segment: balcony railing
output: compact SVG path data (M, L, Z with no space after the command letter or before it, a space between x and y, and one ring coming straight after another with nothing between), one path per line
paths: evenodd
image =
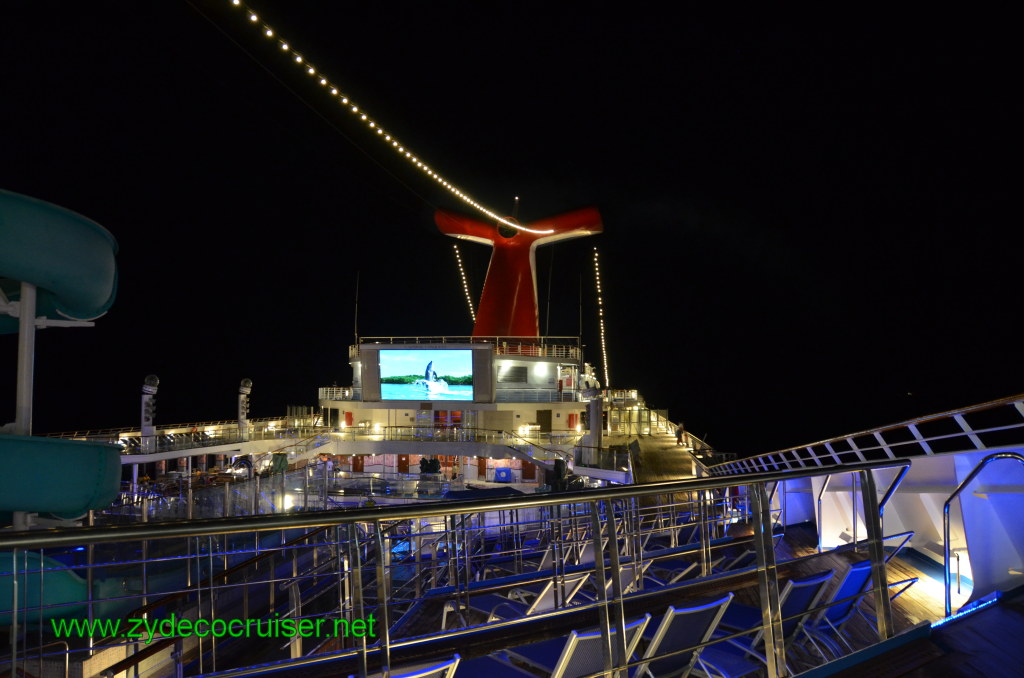
M361 345L373 344L390 345L428 344L432 345L447 344L491 344L496 355L544 357L556 358L578 362L581 356L578 337L505 337L497 336L489 337L467 336L428 336L426 337L362 337L359 344L351 345L349 351L349 358L358 357Z

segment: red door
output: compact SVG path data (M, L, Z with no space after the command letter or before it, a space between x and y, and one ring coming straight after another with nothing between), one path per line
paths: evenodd
M352 472L363 472L364 464L364 455L354 455L352 458Z
M397 464L397 473L409 473L409 455L398 455Z

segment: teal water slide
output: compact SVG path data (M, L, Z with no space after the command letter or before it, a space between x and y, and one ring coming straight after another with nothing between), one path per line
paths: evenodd
M103 315L113 303L117 288L116 241L108 231L93 221L76 213L46 202L0 189L0 289L9 302L20 301L22 282L30 283L38 289L35 316L63 320L91 320ZM0 314L0 335L18 332L18 318Z
M0 512L50 513L63 518L77 517L92 509L105 508L116 498L120 479L120 448L110 444L31 437L32 377L35 357L34 334L37 327L81 324L104 314L114 301L117 286L116 241L104 227L76 213L34 198L0 189L0 333L18 333L18 410L13 432L21 435L0 435Z

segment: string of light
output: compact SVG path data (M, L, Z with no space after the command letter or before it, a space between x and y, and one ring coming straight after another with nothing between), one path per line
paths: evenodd
M608 355L606 343L606 339L605 324L603 310L603 302L598 249L594 246L593 257L598 308L600 339L604 372L603 379L605 388L610 388L610 384L608 364Z
M311 63L288 42L279 36L276 31L262 20L258 14L240 0L229 0L230 4L247 15L249 24L261 32L266 39L276 41L282 54L287 56L296 67L302 69L310 78L316 78L326 92L377 136L379 140L421 172L443 187L462 202L497 222L518 230L538 234L553 234L553 229L544 230L530 229L503 217L479 203L436 171L380 125L378 121L373 118L342 92L341 88Z
M461 279L463 289L471 317L474 323L476 323L475 312L466 274L463 265L459 248L456 243L453 247Z

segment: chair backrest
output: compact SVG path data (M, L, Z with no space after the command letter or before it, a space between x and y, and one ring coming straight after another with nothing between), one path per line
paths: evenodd
M600 630L595 632L583 633L572 632L552 672L552 678L577 678L601 672L603 668L602 634ZM652 617L649 613L639 619L629 623L625 626L626 658L620 657L617 639L617 630L614 626L611 630L612 642L612 662L614 667L626 663L633 654L643 632Z
M652 563L651 560L645 560L638 563L632 562L626 562L620 563L619 576L620 591L624 595L639 589L639 583L643 578ZM606 581L606 589L609 595L613 594L613 579L609 578Z
M647 544L652 538L660 541L655 542L663 546L666 546L665 541L669 542L667 546L679 545L671 541L676 538L681 528L677 526L670 526L668 527L650 527L641 530L641 546L647 549Z
M871 574L871 561L865 560L851 564L844 578L831 597L830 601L841 601L845 598L851 599L837 603L815 615L815 622L819 621L824 617L832 624L837 626L845 622L852 616L863 597L862 595L869 583Z
M418 667L413 669L393 668L390 674L392 678L452 678L460 661L460 655L455 654L452 659L432 665ZM375 674L370 678L377 678L381 674ZM356 678L353 674L348 678Z
M780 596L780 604L783 636L787 644L791 641L807 616L809 610L817 605L828 583L833 575L833 570L830 569L807 577L789 580Z
M525 614L531 614L553 610L560 595L560 588L555 579L547 582L547 583L528 608ZM563 605L570 601L582 587L589 575L587 572L565 575L564 580L565 585Z
M643 658L647 660L662 654L696 646L708 641L717 627L727 607L733 598L733 593L727 593L724 597L713 599L684 608L669 607L651 638ZM670 672L674 675L687 676L701 651L700 647L695 650L639 665L635 675L644 675L644 670L649 668L654 675L662 675Z
M594 543L591 541L584 545L579 554L578 562L573 563L573 554L572 550L567 550L566 557L567 564L573 564L586 565L595 563ZM608 538L603 536L601 543L601 552L603 552L608 543Z
M731 560L727 559L725 563L721 568L725 571L729 571L743 569L751 566L756 565L756 551L753 549L748 549L743 552Z
M677 546L683 546L698 542L700 537L699 530L699 526L695 524L685 524L680 527L677 536Z
M538 565L537 570L541 571L549 569L552 567L553 559L553 546L548 545Z

